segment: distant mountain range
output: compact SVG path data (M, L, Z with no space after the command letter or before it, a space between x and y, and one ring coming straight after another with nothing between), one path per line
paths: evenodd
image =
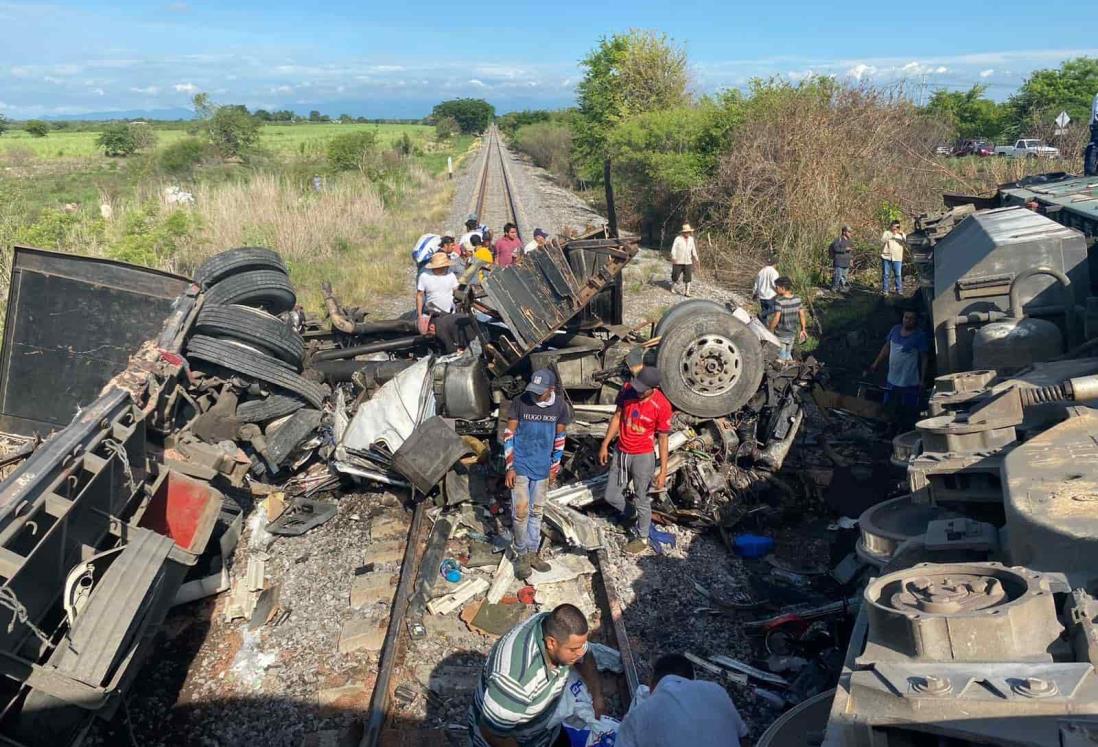
M191 109L181 107L177 108L142 110L132 110L101 112L92 112L80 114L47 115L40 118L49 121L93 121L126 119L127 120L139 119L162 120L188 120L194 118L195 112Z

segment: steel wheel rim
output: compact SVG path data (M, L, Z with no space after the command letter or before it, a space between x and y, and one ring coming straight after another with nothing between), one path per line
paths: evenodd
M736 346L732 341L722 335L705 335L693 340L683 353L680 364L680 372L684 382L693 392L703 396L717 397L727 393L734 387L742 374L743 368L742 359Z

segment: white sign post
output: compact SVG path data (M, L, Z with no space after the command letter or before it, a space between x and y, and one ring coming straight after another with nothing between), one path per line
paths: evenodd
M1056 136L1061 136L1065 133L1067 125L1072 121L1066 111L1062 111L1055 120L1055 124L1057 125L1057 129L1055 132Z

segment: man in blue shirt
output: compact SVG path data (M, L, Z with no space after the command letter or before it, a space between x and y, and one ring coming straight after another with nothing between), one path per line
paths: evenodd
M542 511L548 486L558 473L565 446L565 428L571 420L571 413L566 402L556 395L556 376L551 369L539 369L533 373L524 393L511 403L503 443L506 463L506 485L512 492L512 525L516 577L525 581L534 569L542 572L550 570L550 565L538 556Z
M884 400L885 405L892 404L903 416L908 417L917 413L923 388L922 383L925 374L929 343L926 333L919 328L917 311L909 310L903 313L902 322L891 329L878 355L869 368L874 372L887 360L888 364Z

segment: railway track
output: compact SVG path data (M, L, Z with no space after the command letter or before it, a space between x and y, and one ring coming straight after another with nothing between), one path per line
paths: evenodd
M489 226L497 237L502 234L502 228L507 222L515 223L518 228L519 237L525 240L528 228L525 214L516 196L508 164L508 158L504 151L498 130L494 125L486 130L477 189L471 203L472 211L479 217L480 223Z
M447 744L447 729L454 731L456 714L462 714L470 702L484 656L497 638L468 633L479 642L480 652L474 650L477 644L467 640L447 651L438 631L453 625L458 640L465 622L445 621L446 617L457 618L456 611L447 616L435 616L424 610L427 601L454 588L440 577L439 566L441 559L457 555L461 543L453 537L459 518L458 511L440 512L421 499L414 510L383 646L379 656L376 682L369 706L362 746ZM604 688L614 695L619 717L628 706L639 684L637 668L622 615L622 605L603 571L609 565L605 549L586 553L596 572L582 586L592 624L592 640L614 647L622 654L623 675L607 675ZM508 222L515 222L523 233L522 212L516 197L498 132L493 126L486 134L477 190L470 203L483 223L498 229ZM422 678L427 667L432 667L430 678L444 683L452 691L439 692ZM428 716L415 712L415 701L408 702L418 691L427 702ZM439 713L438 700L451 701L445 718ZM450 672L465 676L465 681L456 681ZM521 611L524 617L534 611L529 606Z

